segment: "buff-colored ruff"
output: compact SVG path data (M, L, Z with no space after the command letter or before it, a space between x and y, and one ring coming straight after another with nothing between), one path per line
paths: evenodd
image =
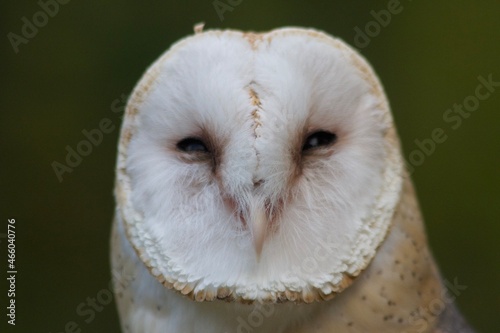
M366 61L346 44L323 33L312 30L295 29L289 28L262 34L244 33L237 31L216 31L200 32L177 43L148 70L135 89L128 103L120 137L115 194L128 239L143 263L146 265L152 275L167 288L175 290L197 301L210 301L218 299L246 303L257 301L285 302L286 301L310 303L314 301L329 300L349 286L353 281L369 264L389 231L395 209L400 199L403 178L399 144L387 101L379 81ZM371 210L371 215L365 217L365 222L356 237L351 250L351 258L345 262L345 271L335 271L330 273L331 279L324 281L318 288L318 283L309 282L309 288L300 291L281 281L273 281L261 286L259 299L249 296L256 293L248 286L238 284L213 286L209 289L196 289L202 280L189 280L182 267L173 267L167 252L163 253L152 235L145 231L143 217L133 206L131 199L131 181L126 169L127 152L129 144L137 129L138 117L141 106L153 85L163 63L180 48L207 34L234 34L247 39L252 45L257 40L269 39L288 34L298 34L310 36L341 50L346 57L359 70L359 74L370 84L372 94L378 99L379 109L383 111L383 121L388 129L385 134L386 162L383 173L383 185Z

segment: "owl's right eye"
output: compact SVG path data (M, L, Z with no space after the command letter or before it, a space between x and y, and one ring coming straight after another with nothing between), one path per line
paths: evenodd
M202 140L198 138L189 137L182 140L177 143L177 148L182 151L185 152L190 153L194 153L198 152L205 153L209 152L208 148L207 147Z

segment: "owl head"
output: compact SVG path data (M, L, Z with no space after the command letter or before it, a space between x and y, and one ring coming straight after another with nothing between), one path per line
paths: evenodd
M196 300L277 301L309 302L330 298L344 289L370 262L386 234L400 193L402 165L399 145L387 101L378 80L365 60L343 42L315 30L284 28L261 34L232 31L210 31L198 33L175 44L151 66L136 87L128 103L120 140L116 188L119 217L125 227L128 239L140 258L159 282Z

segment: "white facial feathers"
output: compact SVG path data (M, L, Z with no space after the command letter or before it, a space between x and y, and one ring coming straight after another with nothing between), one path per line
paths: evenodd
M222 298L257 300L282 298L308 301L327 297L345 288L350 280L366 267L387 231L401 185L399 149L385 97L377 80L366 63L342 42L317 32L300 29L281 29L265 34L245 34L234 31L213 31L197 34L178 43L154 64L138 85L129 103L123 128L118 167L117 194L121 215L131 243L155 276L169 287L182 290L200 300ZM179 141L191 140L179 147Z

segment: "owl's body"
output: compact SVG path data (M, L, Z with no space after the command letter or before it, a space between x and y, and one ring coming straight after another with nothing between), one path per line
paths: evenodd
M116 194L118 204L112 239L112 262L116 296L123 332L339 332L471 332L453 306L453 296L444 286L428 248L421 218L412 185L404 171L397 136L383 91L371 69L358 54L340 41L312 30L282 29L263 34L217 31L197 34L177 44L151 67L136 89L128 105L120 143Z

